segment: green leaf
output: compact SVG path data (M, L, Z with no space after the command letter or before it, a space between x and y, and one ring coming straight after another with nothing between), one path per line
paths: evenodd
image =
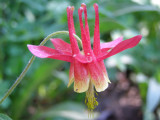
M78 103L70 101L62 103L61 103L52 107L52 108L44 112L40 113L40 114L39 118L57 118L57 117L62 119L63 120L63 119L72 120L84 119L88 119L88 114L89 113L85 112L85 108L83 104ZM98 115L94 115L95 118Z
M147 92L146 92L148 87L148 83L146 82L142 82L138 83L138 86L140 90L140 94L143 101L143 102L147 102L146 101Z
M105 20L101 20L100 29L101 33L106 32L117 29L122 29L120 30L125 29L125 26L116 21L112 19L105 19L107 20L103 19Z
M18 95L16 97L13 102L12 108L13 112L12 114L13 114L14 119L18 119L21 115L26 104L35 90L38 86L39 85L43 82L47 80L46 79L50 76L52 71L60 65L61 65L62 62L60 61L50 61L52 62L48 62L45 64L41 64L35 72L33 72L32 77L31 75L29 81L28 79L28 84L22 88L21 89L21 93ZM25 77L24 80L25 82Z
M103 18L101 19L100 20L100 32L101 34L104 33L108 32L112 30L117 29L121 30L125 29L125 26L114 19L108 18ZM90 27L90 31L91 37L94 33L94 30L93 32L94 28L94 23L95 25L94 21L95 23L94 19L92 19L88 20L88 22Z
M67 87L68 81L68 77L66 73L65 72L55 71L55 72L54 76L60 79L60 81L61 79L63 83L64 81L64 83Z
M130 13L137 12L144 12L147 11L145 12L150 11L160 12L160 9L157 8L153 6L147 5L142 5L144 6L140 5L132 5L125 7L118 10L114 12L114 13L115 16L119 16Z
M10 117L4 114L0 113L0 120L12 120Z
M160 69L158 69L155 74L155 77L158 83L160 83Z

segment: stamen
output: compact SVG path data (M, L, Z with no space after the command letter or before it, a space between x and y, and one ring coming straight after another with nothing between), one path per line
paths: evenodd
M73 7L72 5L71 10L74 11L74 6Z
M84 8L86 6L85 3L82 3L81 6L82 7Z
M85 104L87 105L89 113L90 113L91 116L93 111L98 105L98 101L97 103L95 96L94 95L94 87L91 81L90 82L89 87L86 93L86 94Z

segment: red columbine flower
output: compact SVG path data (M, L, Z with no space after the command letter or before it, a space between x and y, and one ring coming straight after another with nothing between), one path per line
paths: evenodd
M132 38L122 41L123 38L121 37L111 42L105 43L100 44L99 20L98 5L94 3L95 15L95 20L94 37L93 50L92 50L90 41L90 37L89 28L87 20L87 9L85 4L81 4L81 6L78 11L81 31L81 35L82 43L83 50L81 52L78 46L77 40L75 38L73 34L76 34L74 26L73 15L74 7L67 7L67 13L68 25L70 41L70 44L65 42L61 39L57 38L58 39L51 39L51 41L56 49L54 49L43 46L28 45L28 49L32 52L31 53L38 57L43 58L49 58L61 60L66 61L71 63L70 67L68 88L74 81L74 91L79 93L86 92L86 103L89 109L93 110L98 104L95 97L94 96L94 86L97 92L99 92L103 91L107 88L110 81L107 74L103 60L116 54L126 49L131 48L137 45L143 36L139 35ZM83 25L82 18L82 12L84 12L85 24L86 25Z

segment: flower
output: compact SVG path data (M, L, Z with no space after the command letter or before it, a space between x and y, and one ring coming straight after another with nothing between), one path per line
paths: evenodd
M74 34L76 34L74 26L73 15L74 7L67 7L67 12L68 26L69 32L70 44L65 42L61 39L57 38L55 39L51 39L51 41L56 49L54 49L43 46L28 45L28 48L32 54L38 57L43 58L49 58L61 60L65 61L70 62L69 80L68 87L74 82L74 91L79 93L86 92L86 103L89 109L89 110L93 110L98 104L95 97L94 96L94 86L97 92L99 92L103 91L107 88L110 81L108 77L107 73L103 60L116 54L126 49L131 48L137 45L143 36L139 35L126 40L122 41L123 38L121 37L111 42L105 43L100 44L100 39L99 20L99 16L98 5L94 3L95 15L95 19L94 38L93 49L92 51L90 40L90 36L88 23L87 16L87 9L85 4L83 3L79 9L78 10L79 19L80 23L82 46L83 49L80 51L77 41L74 36ZM85 25L83 25L82 18L82 14L84 11Z

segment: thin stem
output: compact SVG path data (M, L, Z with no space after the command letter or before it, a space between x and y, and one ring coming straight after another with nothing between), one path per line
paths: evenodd
M21 81L22 79L26 74L31 65L35 59L35 56L32 56L28 63L20 75L16 80L12 86L10 88L5 94L1 100L0 99L0 104L11 94L16 87ZM44 45L50 38L56 35L61 34L69 34L69 32L67 31L58 31L53 33L52 33L45 38L44 39L40 44L40 46ZM82 45L81 39L76 35L74 33L74 37L78 40L81 45Z
M67 31L58 31L53 33L52 33L45 38L40 44L42 46L43 45L52 37L59 34L69 34L69 32ZM76 39L77 39L80 44L81 46L82 44L82 42L80 38L75 34L73 34Z
M73 34L74 36L78 41L81 47L83 48L82 44L82 40L75 34ZM69 34L69 33L68 32L68 34Z

